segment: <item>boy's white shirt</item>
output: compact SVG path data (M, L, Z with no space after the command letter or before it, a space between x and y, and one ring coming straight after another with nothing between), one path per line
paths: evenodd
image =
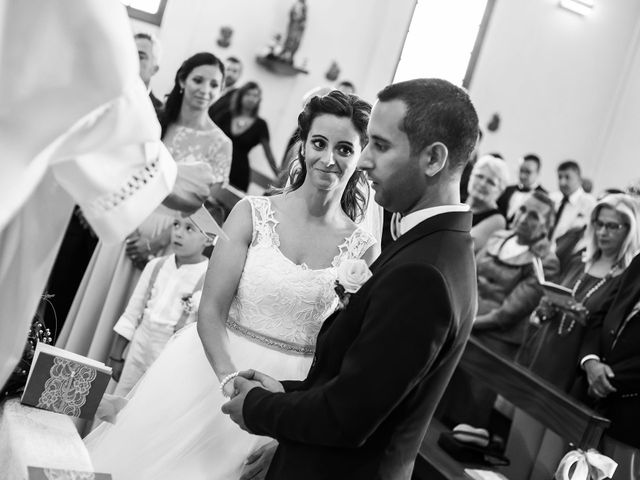
M189 316L187 323L195 321L201 295L201 290L194 294L193 290L200 279L205 273L208 263L206 259L199 263L183 265L179 268L176 266L175 255L171 254L151 261L146 265L124 312L114 327L114 331L130 341L138 325L140 316L144 313L144 319L160 329L173 329L183 313L182 297L192 294L192 301L193 309ZM145 308L145 299L154 266L163 258L168 258L159 270L152 290L152 294Z

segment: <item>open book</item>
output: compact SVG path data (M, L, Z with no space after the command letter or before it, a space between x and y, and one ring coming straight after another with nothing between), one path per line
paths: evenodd
M98 361L40 342L36 348L21 403L55 412L86 419L92 419L109 382L112 372L111 368Z
M546 281L542 261L537 256L532 261L534 271L539 283L542 287L545 295L551 303L567 309L574 307L577 303L574 297L572 290L564 286L551 282Z

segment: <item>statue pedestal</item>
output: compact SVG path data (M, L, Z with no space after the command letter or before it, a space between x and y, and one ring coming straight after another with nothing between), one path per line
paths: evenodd
M277 75L284 76L294 76L300 74L308 74L308 71L301 68L297 67L292 64L278 58L278 57L266 55L268 56L256 56L256 62L266 69Z

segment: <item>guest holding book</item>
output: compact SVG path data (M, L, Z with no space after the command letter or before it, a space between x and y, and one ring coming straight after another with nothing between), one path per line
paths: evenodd
M628 266L640 247L640 234L638 228L638 208L633 199L625 194L611 194L601 199L592 211L585 235L586 247L582 261L576 262L564 275L560 283L571 290L574 301L568 305L544 296L531 318L532 320L523 349L519 354L519 362L527 366L534 372L565 391L569 391L579 373L579 349L585 335L607 310L619 284L620 275Z
M126 396L133 387L160 354L173 334L184 326L195 321L208 261L202 250L213 244L211 238L203 233L193 221L180 215L175 218L172 225L171 244L174 254L157 258L148 263L144 269L125 311L114 327L116 335L109 357L108 364L113 368L113 377L118 383L113 395ZM124 348L130 344L126 361L123 357Z

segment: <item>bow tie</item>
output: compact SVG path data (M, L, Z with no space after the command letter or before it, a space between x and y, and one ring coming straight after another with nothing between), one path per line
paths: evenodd
M520 186L522 185L517 185L516 188L517 191L527 193L532 191L532 188L528 187Z

